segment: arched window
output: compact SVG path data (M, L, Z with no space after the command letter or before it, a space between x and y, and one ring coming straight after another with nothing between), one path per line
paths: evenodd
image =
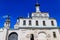
M43 26L46 26L45 21L43 21Z
M51 25L54 26L54 22L52 21L51 20Z
M9 40L18 40L18 34L15 32L11 32L13 33L9 34L8 39Z
M38 21L36 21L36 26L38 26Z
M56 38L56 34L57 33L53 32L53 37Z
M30 40L34 40L34 35L32 34L31 33Z
M29 20L29 25L31 25L31 20Z
M24 20L23 23L23 25L26 25L26 20Z

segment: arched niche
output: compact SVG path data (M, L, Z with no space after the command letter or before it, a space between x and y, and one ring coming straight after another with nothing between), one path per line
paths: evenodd
M15 32L13 32L9 34L8 39L9 40L18 40L18 34Z
M38 39L43 40L45 40L47 38L47 34L44 32L39 32L38 35Z

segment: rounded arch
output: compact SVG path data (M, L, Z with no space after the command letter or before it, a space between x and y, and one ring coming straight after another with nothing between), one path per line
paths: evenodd
M39 32L38 35L38 39L42 40L46 39L47 35L45 32Z
M16 34L17 36L19 35L15 32L12 32L8 35L10 36L12 34Z
M41 32L40 32L37 34L43 33L47 35L47 33L43 31Z
M13 32L9 34L8 39L9 40L18 40L18 34L15 32Z

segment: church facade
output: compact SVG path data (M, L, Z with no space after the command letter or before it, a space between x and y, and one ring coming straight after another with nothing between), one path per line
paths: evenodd
M41 12L39 7L41 6L37 3L36 3L35 7L36 5L36 12L34 12L30 15L32 16L30 18L28 14L28 18L24 18L20 17L18 18L16 24L14 25L14 29L12 31L10 28L10 19L9 16L4 24L4 28L1 28L0 31L0 40L60 40L60 31L59 33L60 28L58 28L57 23L57 22L54 18L50 18L49 15L49 13L45 12Z

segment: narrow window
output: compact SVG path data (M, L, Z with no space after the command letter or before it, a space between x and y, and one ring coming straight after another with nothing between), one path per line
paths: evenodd
M53 37L56 38L56 34L57 33L53 32Z
M54 22L52 20L51 22L52 26L54 26Z
M38 26L38 21L36 21L36 26Z
M43 26L46 26L45 21L43 21Z
M24 25L26 25L26 21L24 19L23 24Z
M35 35L31 34L30 40L34 40L34 36Z
M31 25L31 20L29 20L29 25Z

